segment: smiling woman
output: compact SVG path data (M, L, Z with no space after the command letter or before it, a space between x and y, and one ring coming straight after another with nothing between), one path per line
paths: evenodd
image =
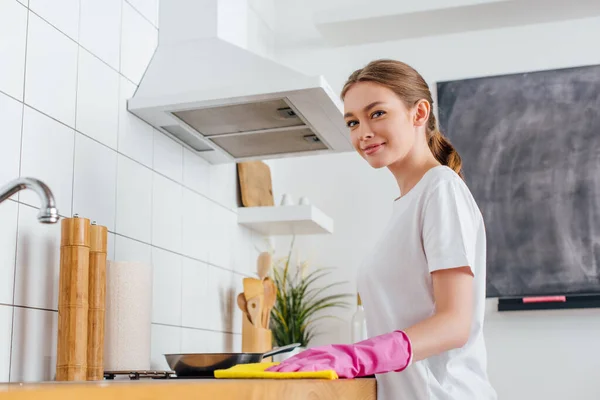
M427 84L418 72L402 62L390 60L377 60L354 72L348 79L342 91L345 108L345 118L354 148L373 168L387 167L396 179L401 196L392 202L392 213L382 236L359 270L358 286L367 317L368 339L352 344L338 344L311 348L270 369L274 371L312 371L334 369L340 377L351 378L375 374L378 382L378 399L383 400L404 398L416 400L496 400L496 393L488 381L483 330L486 272L486 241L484 221L478 207L462 177L460 156L439 130L431 109L433 101Z

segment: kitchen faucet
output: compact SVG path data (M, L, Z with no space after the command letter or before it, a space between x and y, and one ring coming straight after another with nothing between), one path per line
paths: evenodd
M0 188L0 203L12 196L14 194L25 189L31 189L37 194L41 202L40 210L37 216L39 223L56 223L59 219L58 211L55 206L54 196L48 186L41 181L37 179L29 177L21 177L7 183L7 184Z

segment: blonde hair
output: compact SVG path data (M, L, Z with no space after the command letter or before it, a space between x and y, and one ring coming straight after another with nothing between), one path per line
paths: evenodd
M379 59L371 62L364 67L353 72L349 77L344 85L341 94L342 101L347 92L356 82L374 82L390 89L403 101L407 108L412 108L418 101L425 99L433 106L433 100L428 85L420 74L414 69L403 62L387 59ZM443 135L439 129L434 113L430 112L426 130L428 146L434 156L441 164L446 165L452 169L464 180L461 158L447 137Z

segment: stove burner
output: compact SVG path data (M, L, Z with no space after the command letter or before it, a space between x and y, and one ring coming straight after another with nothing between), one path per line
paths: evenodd
M132 380L139 380L140 378L163 379L170 379L177 378L174 371L168 371L146 370L125 370L121 371L104 371L104 378L108 380L114 380L115 377L119 375L127 375Z

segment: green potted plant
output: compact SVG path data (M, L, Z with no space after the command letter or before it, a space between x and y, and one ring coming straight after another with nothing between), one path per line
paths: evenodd
M348 293L328 294L325 293L332 288L348 282L338 282L320 285L320 281L330 273L332 268L316 268L312 271L308 271L308 262L304 261L292 265L292 254L294 243L293 238L288 256L275 261L272 272L277 292L276 303L271 312L270 327L272 331L274 346L282 346L293 343L301 343L300 347L289 353L284 354L280 359L289 357L305 349L309 343L318 333L316 329L316 322L326 318L336 318L331 315L323 314L323 312L334 308L345 308L350 306L345 299L353 297Z

